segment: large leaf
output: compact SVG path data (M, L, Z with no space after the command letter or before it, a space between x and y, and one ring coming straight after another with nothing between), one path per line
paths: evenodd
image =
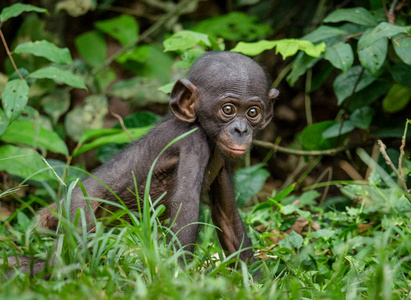
M53 152L68 155L68 150L66 144L61 139L58 134L53 131L46 130L37 124L33 122L28 120L22 121L16 121L12 123L0 138L3 141L10 143L23 143L35 147L41 147Z
M0 23L3 23L9 19L20 15L21 13L26 12L30 12L32 11L42 13L47 13L49 12L45 9L26 4L17 3L13 5L5 8L1 11L0 16Z
M329 127L322 133L322 138L327 139L337 137L345 134L355 129L355 126L352 121L348 120L349 121L343 121L342 123L338 123L333 125Z
M72 63L72 60L70 52L68 48L60 48L53 44L45 40L40 41L32 42L27 42L19 45L15 48L14 52L19 54L24 53L30 53L37 56L45 58L53 62L60 64L67 64Z
M32 149L18 147L10 145L7 145L0 147L0 170L6 171L8 173L25 179L39 171L43 170L29 179L41 181L50 179L55 180L57 179L53 174L51 170L47 169L47 166L43 160L39 153Z
M204 45L210 47L211 43L208 35L201 33L185 30L183 30L176 33L171 37L164 41L163 46L164 44L164 51L183 51L191 48L197 45Z
M87 89L85 85L84 81L81 77L76 75L69 71L59 69L59 68L51 66L50 66L38 70L30 74L29 77L34 78L47 78L52 79L58 82L61 82L73 87L83 89Z
M336 68L340 69L341 70L345 73L350 69L353 63L354 59L354 55L352 49L350 45L346 43L341 42L329 47L327 47L324 57L327 60Z
M76 152L72 154L73 157L78 155L89 150L111 143L122 144L131 142L130 138L128 134L121 130L116 130L116 132L112 129L108 129L105 136L100 136L94 140L89 143L82 145ZM140 138L146 134L153 126L148 126L146 127L136 128L132 128L128 129L129 134L136 140ZM100 134L103 132L99 132Z
M110 35L116 39L124 46L137 42L139 29L138 24L134 18L130 16L126 15L119 15L121 16L108 20L100 21L95 23L96 28Z
M310 42L305 40L295 39L281 39L283 40L272 41L262 40L254 43L250 43L240 42L231 51L235 52L239 52L250 56L254 56L259 54L266 50L270 50L276 47L276 54L280 53L285 60L288 57L296 54L298 50L304 51L308 55L312 57L319 57L321 53L325 51L326 45L322 43L318 45L315 45Z
M394 84L391 88L386 96L383 100L383 107L384 111L391 113L393 113L397 112L401 110L408 104L411 99L411 89L409 89L403 86L398 84Z
M337 139L329 139L323 137L323 132L337 123L334 121L323 121L325 122L316 123L308 126L304 129L302 133L301 138L303 149L310 150L320 150L329 149L333 148L337 146Z
M9 118L11 122L15 120L20 116L24 109L27 103L28 99L29 86L25 80L16 79L8 82L5 86L4 92L2 96L2 102L5 114Z
M365 37L361 38L362 42L361 41L363 50L364 49L370 46L378 40L383 37L390 38L400 33L407 33L407 32L410 28L411 27L406 27L393 25L385 22L382 22L377 26L368 34Z
M357 49L360 62L363 66L373 74L376 75L381 68L387 55L388 38L381 38L364 48L364 41L368 40L368 35L372 33L371 29L365 33L361 38L358 43L358 47Z
M367 106L364 107L360 108L359 108L353 111L350 116L350 120L354 126L355 126L362 129L368 129L374 116L375 112L371 107Z
M268 171L263 168L265 164L260 163L246 168L239 169L236 173L234 178L235 186L236 200L239 207L241 207L261 190L264 185L266 180L270 175Z
M377 25L377 22L373 15L367 10L361 7L355 7L357 8L340 9L333 12L326 17L322 22L329 23L338 23L344 21L362 25L375 26Z
M363 89L372 83L376 79L371 73L366 70L362 71L362 67L357 65L358 66L354 66L345 74L342 73L337 76L333 84L334 90L338 101L338 105L341 105L343 101L355 92L357 92ZM361 78L359 78L361 74Z
M44 110L52 119L54 124L57 124L58 120L64 113L68 111L70 104L70 94L68 89L55 89L49 94L41 98L41 104Z
M400 34L395 36L392 40L392 42L394 49L396 53L406 64L411 65L411 50L410 52L411 46L411 38L408 34L406 37L402 38L401 37L405 36L404 34Z
M105 61L107 53L107 47L103 35L96 31L89 31L78 36L75 40L75 44L80 54L85 61L94 67L101 65Z
M312 68L320 59L321 58L317 58L311 57L302 52L301 52L299 53L298 53L292 64L292 69L288 76L286 78L289 84L293 87L295 83L299 78L301 76L306 73L307 69Z
M0 136L5 132L8 126L10 121L8 117L6 115L4 111L0 108Z
M325 41L332 38L341 39L348 34L347 33L344 29L328 26L321 26L316 29L310 33L302 37L301 39L309 41L313 43L316 43Z

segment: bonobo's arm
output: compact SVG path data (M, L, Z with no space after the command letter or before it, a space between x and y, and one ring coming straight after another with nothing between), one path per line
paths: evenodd
M243 248L249 247L252 245L250 240L246 233L244 225L241 219L237 208L232 180L228 170L225 166L219 174L211 186L210 190L211 206L212 219L215 225L219 227L222 230L217 230L217 232L222 248L230 253L233 253ZM241 251L240 256L241 260L249 262L253 260L253 250L249 249Z
M201 138L201 132L194 132L191 136L179 142L181 144L179 148L179 160L173 194L170 200L170 222L174 222L172 230L176 234L179 241L185 250L192 252L194 248L193 244L196 238L197 224L199 216L200 198L204 177L205 170L210 156L208 144L204 138Z

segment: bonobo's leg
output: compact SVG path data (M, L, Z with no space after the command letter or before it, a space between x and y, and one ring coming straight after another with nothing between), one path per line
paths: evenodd
M238 252L238 250L249 247L252 245L250 240L246 233L244 225L237 208L232 180L227 168L223 168L210 188L211 208L212 219L215 225L219 227L222 230L217 230L217 232L222 248L230 253ZM243 261L247 261L249 262L253 260L253 253L252 249L242 250L239 256Z

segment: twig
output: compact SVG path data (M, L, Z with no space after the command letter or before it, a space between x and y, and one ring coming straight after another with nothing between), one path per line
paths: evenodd
M126 127L123 121L123 118L119 115L111 111L110 110L110 113L113 117L117 118L122 128L127 135L130 139L132 141L134 140L133 136L130 133Z
M389 165L394 172L398 179L398 180L402 186L402 187L407 194L409 194L408 191L408 189L405 182L403 176L402 178L393 164L391 160L386 152L386 147L384 143L380 140L379 140L377 141L380 148L379 149L382 155L385 160L387 165Z
M268 142L266 142L258 140L254 140L253 143L255 145L267 148L271 148L279 152L302 156L311 156L330 155L335 155L336 153L344 151L348 149L350 147L344 146L340 147L331 149L323 150L310 150L312 151L300 150L292 149L284 147Z
M408 124L410 121L411 120L406 120L405 128L404 133L402 137L400 149L400 153L398 165L401 178L405 178L404 169L403 171L402 165L402 161L405 154L404 148L405 150L407 132Z
M313 122L312 118L311 103L311 98L309 94L311 89L312 77L312 70L311 68L307 70L306 82L305 87L305 107L306 113L307 125L311 125Z
M200 1L201 0L185 0L178 4L171 10L166 14L157 22L155 23L140 35L136 41L122 48L112 55L102 64L96 67L91 71L94 75L104 68L110 65L115 59L128 51L134 47L140 42L148 37L160 28L165 24L171 19L179 15L193 3Z
M7 54L10 59L12 64L14 68L21 80L25 80L24 79L18 69L15 63L10 51L9 50L8 46L1 29L0 30L0 36L3 44L5 48Z
M395 42L397 46L400 46L398 42L400 40L404 38L411 38L411 34L407 34L409 35L405 35L400 37L393 40L394 44Z
M395 24L395 15L394 13L397 2L397 0L394 0L389 10L387 10L386 4L384 0L383 3L384 12L387 18L389 24Z
M343 37L341 41L344 41L350 39L354 37L360 36L364 34L364 32L360 32L355 34L344 36L346 37Z

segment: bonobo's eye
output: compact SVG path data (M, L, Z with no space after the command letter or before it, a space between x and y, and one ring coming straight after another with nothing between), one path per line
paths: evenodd
M226 105L225 105L222 107L222 111L224 115L229 116L233 115L235 113L235 109L233 105L228 105L230 104Z
M258 117L259 115L259 108L255 107L253 107L249 109L247 113L247 114L249 117L254 119Z

